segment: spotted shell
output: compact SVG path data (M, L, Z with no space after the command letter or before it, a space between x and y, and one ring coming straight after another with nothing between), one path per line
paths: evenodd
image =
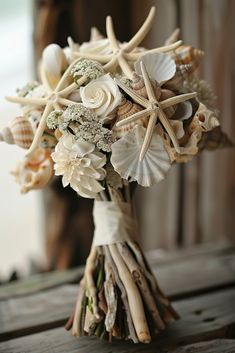
M8 127L4 128L0 134L0 140L4 141L9 144L15 144L22 148L27 149L29 148L33 140L34 135L33 132L32 127L30 123L25 117L21 116L17 117L12 121Z
M124 97L122 97L122 100L116 111L116 120L114 125L112 129L113 133L116 138L120 138L124 136L137 125L145 125L145 117L144 119L140 119L134 122L125 125L121 127L116 127L116 123L132 115L142 110L141 106L128 100Z
M146 89L143 78L140 75L134 74L134 77L133 77L131 86L133 90L137 92L137 93L145 98L149 98L148 97ZM156 80L151 79L151 82L153 86L157 101L160 97L161 93L161 88L159 84L158 84Z
M175 50L175 58L176 64L182 65L183 64L190 64L192 72L198 67L201 59L204 54L205 53L201 50L188 45L182 45Z
M171 98L175 96L175 93L170 90L166 89L162 89L161 92L161 93L160 101L167 100L165 99ZM171 118L174 114L176 110L177 106L178 105L173 105L175 106L171 106L165 109L164 111L168 118Z

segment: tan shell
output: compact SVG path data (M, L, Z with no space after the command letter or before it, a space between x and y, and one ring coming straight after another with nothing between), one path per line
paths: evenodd
M29 148L33 140L34 135L33 132L32 127L30 123L25 117L21 116L20 117L16 117L10 124L8 127L4 128L0 134L0 141L4 141L9 144L15 144L22 148L27 149Z
M137 125L141 125L144 126L145 124L146 119L140 119L134 122L128 124L121 127L116 127L116 123L132 115L142 110L141 106L137 104L127 100L125 97L122 97L122 100L120 104L117 108L116 115L116 121L112 129L113 133L116 138L120 138L124 136Z
M148 97L146 89L143 78L140 76L136 74L134 74L132 81L132 89L145 98L149 98ZM155 93L157 101L160 97L161 93L161 89L160 85L156 81L152 79L151 82L154 88Z
M171 98L175 96L175 93L170 90L166 89L162 89L161 92L160 102L161 101L163 101L169 98ZM171 118L174 114L177 108L177 105L173 105L175 106L171 106L165 109L164 111L168 118Z
M50 181L54 174L54 165L49 152L42 148L38 148L33 154L27 157L22 161L18 165L15 171L12 172L16 179L16 180L20 185L20 189L22 193L26 193L31 190L36 189L40 189L46 186Z
M188 78L188 77L193 71L193 65L191 64L183 64L181 65L177 65L176 68L176 72L173 78L168 81L164 84L164 87L171 90L178 90L182 87L184 80Z
M220 125L219 121L215 115L215 113L207 108L204 104L200 103L199 107L197 111L196 116L198 118L200 126L201 126L203 132L204 131L210 131L219 126Z
M194 72L197 68L199 65L201 59L204 54L205 53L201 50L188 45L182 45L177 48L174 53L175 53L175 58L176 64L180 65L185 64L190 64L191 66L191 72Z

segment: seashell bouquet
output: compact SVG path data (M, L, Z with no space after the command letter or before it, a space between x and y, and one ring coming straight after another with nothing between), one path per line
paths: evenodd
M107 39L94 28L90 41L80 46L68 37L68 47L62 49L56 44L51 44L44 50L40 64L40 81L29 83L17 92L17 97L6 97L11 102L21 104L22 116L17 118L0 133L0 140L27 149L26 156L13 173L23 192L46 186L54 175L61 176L64 187L69 186L80 196L94 199L94 212L95 232L91 251L86 264L75 309L67 325L75 336L92 335L111 340L115 338L129 339L136 343L148 343L156 333L164 329L169 321L179 317L160 288L135 238L137 230L131 203L134 188L137 184L147 187L162 181L174 163L187 162L202 149L228 145L229 141L220 129L217 111L214 106L214 96L207 84L197 78L196 70L203 55L202 51L183 44L178 38L179 30L175 31L162 47L148 50L139 46L151 28L154 20L155 10L154 6L142 26L128 43L120 43L116 38L111 17L107 17L106 27ZM210 141L210 134L213 130L213 145Z

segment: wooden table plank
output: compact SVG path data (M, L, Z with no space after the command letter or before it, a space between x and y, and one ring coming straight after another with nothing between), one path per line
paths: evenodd
M229 339L218 339L206 342L202 342L180 347L176 349L167 351L169 353L221 353L234 353L235 351L235 340Z
M22 336L30 333L43 331L50 328L59 327L64 323L70 314L74 306L78 290L78 284L74 285L66 285L56 288L21 297L12 298L0 301L0 340L5 340L10 338ZM235 255L214 256L211 254L210 256L188 259L160 267L155 271L159 282L166 293L172 299L177 299L187 297L196 293L208 292L215 288L235 285Z
M204 244L187 248L170 251L155 250L148 252L147 257L149 262L154 270L157 271L158 276L162 282L163 288L167 287L165 284L165 273L164 268L161 272L162 267L172 264L178 266L179 271L186 269L189 267L192 268L190 264L192 259L199 264L207 259L215 258L235 253L235 249L231 247L231 243L224 242ZM45 290L59 286L63 284L76 283L83 273L83 267L78 268L65 271L58 271L42 274L35 275L23 280L0 286L0 299L7 299L10 297L22 296L38 292L38 291ZM172 281L172 289L169 294L178 296L179 285L175 286ZM228 272L225 276L223 272L223 276L219 279L219 283L224 284L222 283L227 281ZM189 274L182 273L181 277L183 281ZM190 289L195 291L195 286ZM177 282L179 279L179 275L177 275ZM182 261L186 261L181 266ZM228 270L231 275L231 271L228 268ZM189 269L190 278L191 277L191 273ZM211 282L211 277L208 281ZM215 260L215 266L217 261Z
M95 353L99 352L106 353L116 352L129 353L135 353L140 352L151 353L162 350L171 349L180 345L190 344L207 340L211 340L221 338L235 338L235 311L233 310L235 299L235 289L230 289L223 291L204 295L176 302L175 306L182 315L182 319L177 322L172 323L167 330L162 333L149 345L136 345L124 342L115 342L111 345L107 342L100 341L93 337L84 337L78 340L73 337L62 328L53 329L45 332L19 338L9 341L0 344L0 352L3 353L42 353L46 352L67 353Z

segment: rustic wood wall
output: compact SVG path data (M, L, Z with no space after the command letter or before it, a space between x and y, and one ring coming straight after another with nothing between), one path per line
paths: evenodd
M157 15L155 25L144 43L146 47L161 45L175 27L181 27L181 36L184 41L204 50L206 54L201 69L202 76L209 81L218 97L218 107L221 112L221 121L224 129L235 142L235 125L233 114L235 103L232 95L235 81L235 44L234 40L235 32L235 0L121 0L117 1L99 0L75 0L63 1L41 0L36 2L35 21L35 42L38 55L44 46L54 41L64 45L68 34L72 34L75 40L81 42L89 39L89 28L94 24L104 33L105 16L110 13L113 17L116 29L120 40L128 39L134 34L143 21L152 5L157 5ZM214 240L224 237L230 237L235 241L235 154L234 149L212 152L204 152L187 165L174 166L165 180L151 189L138 189L136 196L136 204L141 223L141 232L140 241L146 249L160 247L169 248Z

